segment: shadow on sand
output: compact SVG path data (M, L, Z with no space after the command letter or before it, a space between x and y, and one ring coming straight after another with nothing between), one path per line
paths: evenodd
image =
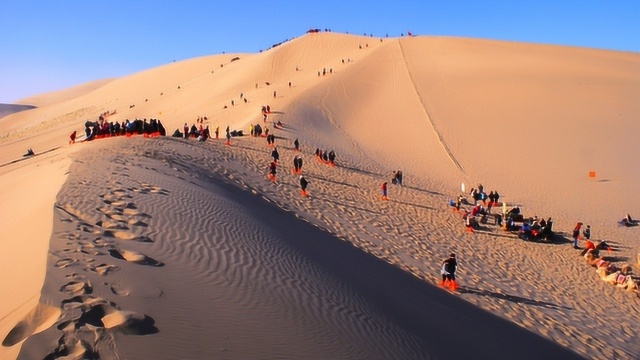
M513 295L498 293L486 290L481 290L470 287L460 287L458 291L463 294L469 294L488 297L504 300L515 303L537 306L553 309L558 309L573 310L573 308L559 305L547 302L535 300Z

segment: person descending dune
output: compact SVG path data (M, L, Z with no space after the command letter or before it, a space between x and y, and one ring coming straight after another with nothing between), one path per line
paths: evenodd
M300 187L301 189L300 194L304 197L308 196L306 189L308 185L309 182L305 179L303 175L300 175L299 179L300 183Z
M451 253L449 258L444 260L442 264L441 272L442 276L442 279L439 285L442 287L446 287L453 291L457 289L457 284L455 275L457 264L456 255L453 253Z
M277 169L277 165L276 162L272 161L269 166L269 171L267 176L270 181L275 182L276 178Z

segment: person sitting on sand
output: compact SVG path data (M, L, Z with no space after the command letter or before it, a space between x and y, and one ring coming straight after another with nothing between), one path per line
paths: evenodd
M393 172L392 183L393 184L402 185L402 172L399 170Z
M32 149L30 147L23 155L23 157L33 156L35 155Z
M637 226L638 226L639 221L632 218L630 214L628 214L619 222L623 225L628 227Z
M529 220L524 220L518 232L518 238L522 239L523 240L531 240L532 236L531 231L531 226L529 222Z
M510 209L507 213L507 217L515 220L516 219L520 216L520 210L519 206L516 205L514 208Z
M581 256L584 256L587 252L591 250L592 254L595 250L597 252L595 245L591 240L586 240L585 242L585 246L582 252L581 251ZM597 253L593 255L597 256Z

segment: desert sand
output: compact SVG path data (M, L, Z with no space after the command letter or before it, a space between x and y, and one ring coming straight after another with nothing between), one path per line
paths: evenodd
M638 295L604 283L570 245L571 230L578 220L591 225L593 240L607 239L614 250L605 254L615 265L635 264L640 247L639 227L622 227L617 222L627 213L636 214L640 175L631 155L639 151L640 54L483 40L425 36L382 39L332 33L304 35L261 53L214 55L177 62L116 79L108 79L20 101L38 107L0 118L1 278L4 295L0 302L0 358L86 357L115 358L525 358L633 358L638 356ZM261 106L271 107L266 125L275 136L281 159L275 183L266 178L271 150L264 139L247 136L201 142L194 139L120 137L68 144L68 135L107 112L109 122L138 118L160 118L169 133L206 115L205 127L245 131L262 121ZM553 217L557 235L552 243L526 242L492 224L470 234L447 202L460 194L460 184L499 191L507 206L519 205L526 216ZM459 257L459 289L455 295L437 287L440 264L452 251ZM310 181L308 198L298 194L298 177L289 172L295 154L304 157L303 175ZM335 168L314 159L315 148L337 152ZM392 170L404 172L403 186L390 185ZM380 183L389 181L389 201L380 201ZM295 138L301 142L301 153L292 149ZM37 156L20 157L30 147Z

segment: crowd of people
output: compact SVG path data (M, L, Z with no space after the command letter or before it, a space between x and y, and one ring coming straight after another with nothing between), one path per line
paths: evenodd
M456 213L460 213L467 233L481 228L481 224L487 224L489 218L494 218L494 224L503 230L516 233L519 239L531 241L551 241L554 237L552 218L525 217L521 212L520 206L516 205L507 211L505 202L499 203L500 196L497 191L491 191L487 196L481 183L477 188L472 188L470 193L472 201L467 200L466 194L459 195L456 201L450 200L449 205ZM603 281L628 290L638 290L638 285L631 273L631 267L627 265L616 267L604 257L600 256L601 251L612 251L612 247L604 240L600 240L597 245L591 240L591 227L588 223L585 227L582 221L578 221L573 229L571 236L573 248L580 250L587 263L597 269L597 273ZM632 219L628 213L619 223L625 226L637 226L639 221ZM502 211L498 213L492 213L490 208L502 206ZM446 287L445 270L443 266L443 279L440 285ZM468 211L460 206L467 205L472 208ZM640 254L638 254L638 267L640 267ZM581 247L579 241L584 241L584 247Z
M142 135L146 137L166 136L166 130L160 120L155 118L146 119L146 118L141 119L137 118L133 120L126 119L122 122L114 121L108 121L108 117L116 113L105 112L100 115L97 121L86 120L84 124L84 130L85 138L81 141L91 141L97 139L120 136L125 136L129 137L135 135ZM75 129L69 136L69 144L74 144L78 138L78 133ZM32 149L28 149L24 157L35 155Z
M121 122L107 120L108 115L103 114L99 116L98 121L86 121L84 125L85 141L89 141L106 137L123 136L142 135L152 137L166 135L166 131L163 125L159 119L152 118L148 120L146 118L142 119L126 120ZM70 135L70 144L76 143L77 135L77 131L73 131Z

